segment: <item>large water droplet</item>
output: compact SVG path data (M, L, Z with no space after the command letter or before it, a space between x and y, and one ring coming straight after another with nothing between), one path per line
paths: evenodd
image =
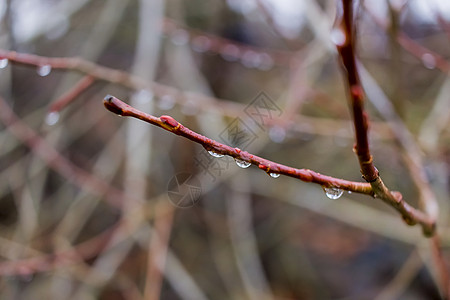
M434 56L432 54L428 53L424 53L421 58L423 65L428 69L434 69L436 66L436 60Z
M281 174L277 173L270 172L269 174L272 178L276 178L280 177Z
M45 123L50 126L52 126L56 124L59 121L60 115L58 112L54 111L48 113L45 119Z
M325 191L326 195L329 199L333 199L333 200L337 199L341 197L344 191L336 187L323 187L324 191Z
M189 41L189 36L188 32L182 29L179 29L172 33L171 38L172 43L178 46L186 45Z
M158 104L159 109L164 110L169 110L173 108L175 106L176 102L175 98L171 95L164 95L159 99Z
M232 62L232 61L236 61L239 59L240 51L238 47L232 44L229 44L224 47L221 50L220 54L224 60Z
M208 153L212 156L216 158L220 158L224 156L223 154L217 153L211 150L209 150Z
M244 161L239 159L235 159L236 164L241 168L246 168L250 167L251 163L249 162Z
M194 38L192 42L192 48L194 51L202 53L207 51L209 50L211 46L211 42L210 39L204 36L198 36Z
M51 72L52 71L52 67L49 65L43 65L39 67L38 66L37 73L38 75L42 77L48 76Z
M9 62L10 61L6 58L2 58L4 59L0 59L0 69L2 69L6 68Z
M340 46L344 45L346 41L346 36L344 32L340 29L339 28L335 28L331 30L330 37L332 41L335 45Z

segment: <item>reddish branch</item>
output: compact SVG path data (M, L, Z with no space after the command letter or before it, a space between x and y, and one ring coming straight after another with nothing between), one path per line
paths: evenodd
M435 231L436 220L423 212L413 208L406 203L403 199L401 193L389 191L381 179L378 172L373 163L373 158L370 152L368 137L368 130L369 124L368 117L364 108L364 95L359 76L356 64L356 58L354 50L355 42L355 28L353 22L353 0L341 0L342 9L338 11L335 29L344 37L337 45L338 52L342 61L350 94L350 102L355 132L356 143L354 149L358 157L362 175L365 180L369 182L375 195L395 208L402 216L406 223L412 225L420 223L426 236L432 236Z
M136 118L162 128L175 134L182 136L203 146L206 150L221 154L230 156L238 160L245 161L257 166L261 169L268 173L276 173L299 179L306 182L312 182L327 187L335 187L343 190L370 195L374 195L370 185L365 183L349 181L320 174L308 169L298 169L283 165L260 157L238 148L234 148L211 139L197 133L184 126L171 117L164 115L159 118L136 109L113 96L107 95L104 100L104 104L107 109L116 114L123 116L128 116Z

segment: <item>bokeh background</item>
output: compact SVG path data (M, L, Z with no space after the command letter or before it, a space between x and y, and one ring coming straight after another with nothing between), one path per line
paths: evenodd
M427 241L418 227L408 227L390 207L371 197L345 193L338 199L329 199L320 186L285 177L272 178L254 166L242 170L229 158L213 158L201 146L140 121L119 117L105 110L101 100L109 93L152 115L170 115L193 130L223 142L233 143L233 129L240 133L246 150L279 163L361 182L358 163L352 149L354 143L344 81L333 41L339 38L339 32L332 31L337 1L213 0L132 0L8 0L0 2L0 49L51 57L78 57L109 68L125 71L139 79L130 84L125 81L93 80L69 68L54 68L40 57L34 65L0 59L0 88L3 111L13 110L18 119L10 120L7 113L2 114L0 129L0 296L5 299L440 299ZM368 0L357 3L358 54L371 122L370 137L375 163L390 189L401 191L407 201L417 207L418 192L392 128L402 123L421 153L427 174L440 205L439 231L447 259L450 236L447 222L449 193L449 109L450 5L444 0L412 0L406 1ZM180 201L196 202L186 209L172 203ZM265 116L261 120L246 112L255 110ZM61 99L72 100L62 108Z

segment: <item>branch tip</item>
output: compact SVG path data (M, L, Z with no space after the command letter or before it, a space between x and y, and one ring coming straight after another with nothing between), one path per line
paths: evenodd
M113 96L109 95L108 95L103 99L103 103L105 107L105 108L114 113L122 116L124 115L123 109L123 105L124 103Z

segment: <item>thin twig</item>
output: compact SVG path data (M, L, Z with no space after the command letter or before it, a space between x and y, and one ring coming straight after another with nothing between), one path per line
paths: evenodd
M9 131L26 145L52 169L77 186L98 196L104 196L107 203L117 208L122 208L123 201L134 201L141 204L142 199L138 199L130 195L126 196L123 192L115 188L105 181L76 166L61 155L53 146L49 144L31 128L21 121L15 113L11 109L4 99L0 96L0 121L6 126Z
M60 111L75 100L78 96L95 82L95 80L92 76L86 75L75 84L70 90L63 94L60 98L55 101L50 105L49 110L51 112L58 112Z
M372 195L372 189L370 185L366 183L349 181L320 174L308 169L298 169L279 164L252 154L237 148L231 147L208 138L189 129L169 116L156 117L152 115L142 112L123 102L115 97L109 95L104 98L104 104L107 109L116 114L123 116L128 116L136 118L162 128L173 133L184 137L202 145L207 150L220 154L230 156L234 158L257 166L268 173L274 173L288 176L299 179L306 182L312 182L327 187L334 187L349 191L368 195Z
M346 80L350 93L350 99L356 142L354 150L358 157L362 175L365 180L369 182L375 195L388 204L395 208L402 216L406 223L413 225L417 223L421 224L423 231L426 236L432 236L435 230L436 218L414 208L408 205L403 199L401 193L389 191L379 175L378 171L374 165L372 156L369 149L368 134L369 120L364 108L364 94L356 64L356 56L354 51L355 41L355 28L353 22L353 0L341 0L342 9L338 9L335 31L338 35L336 45L345 70Z

